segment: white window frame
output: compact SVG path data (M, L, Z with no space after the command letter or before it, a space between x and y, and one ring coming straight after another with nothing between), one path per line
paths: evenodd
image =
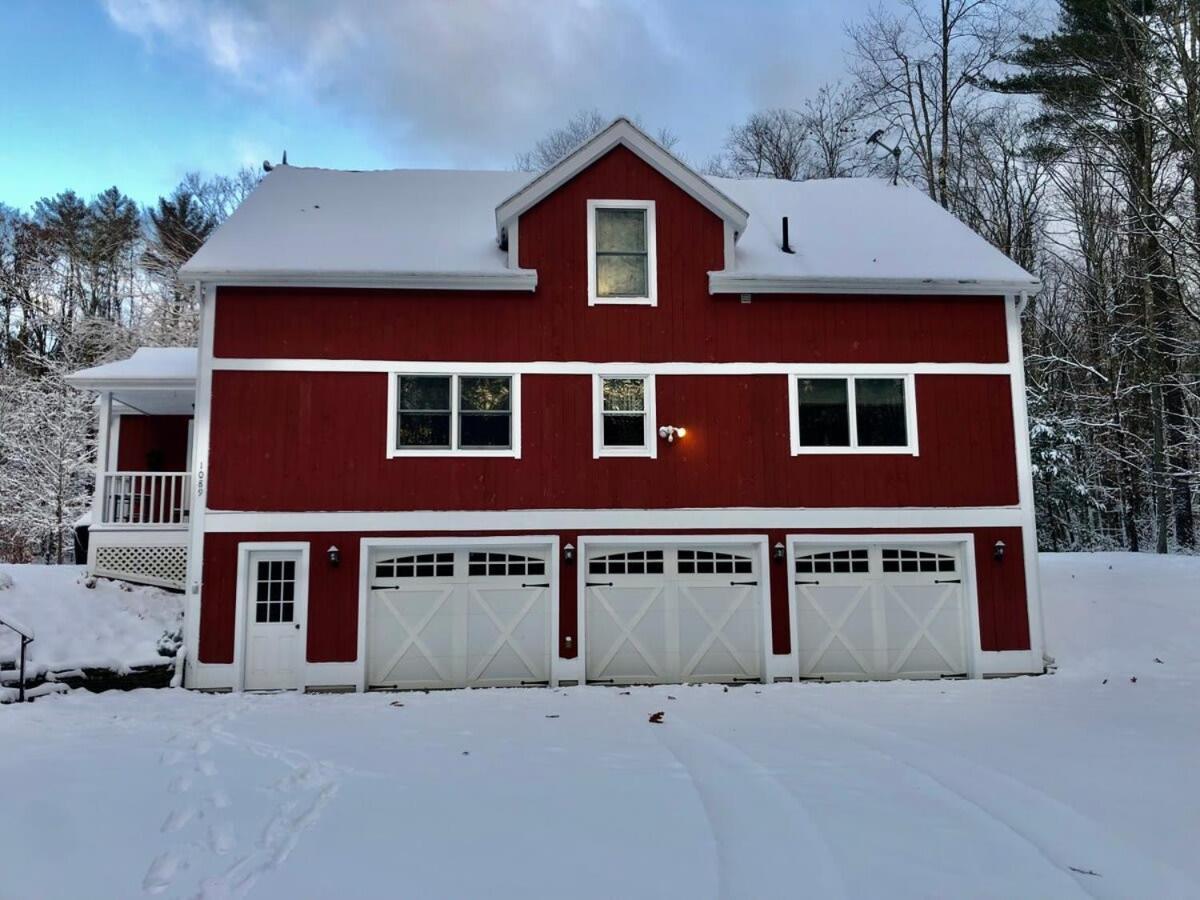
M394 370L387 373L388 384L387 458L416 457L488 457L521 458L521 374L514 372L474 371L463 369L451 372L439 371ZM400 377L450 377L451 381L451 448L401 448L397 446L398 406L398 382ZM510 448L458 448L460 403L459 378L464 377L494 377L498 376L511 378L510 405Z
M654 200L605 200L589 199L587 203L587 241L588 297L589 306L604 305L634 305L657 306L656 243L656 208ZM599 297L597 291L596 240L596 209L635 209L644 210L646 215L647 265L647 282L648 294L644 297Z
M855 454L878 455L919 455L919 444L917 428L915 377L913 372L857 372L842 374L791 372L788 377L788 394L791 452L792 456L807 455L838 455ZM860 378L877 379L901 379L904 383L907 445L894 447L858 446L855 383ZM799 398L798 381L803 380L841 380L847 382L847 399L849 415L849 432L850 444L846 446L802 446L800 442L799 413L798 404Z
M657 458L656 382L654 375L640 372L604 372L593 374L593 458L612 457L628 457ZM644 384L644 442L642 446L605 447L604 443L603 426L603 382L608 379L642 380Z

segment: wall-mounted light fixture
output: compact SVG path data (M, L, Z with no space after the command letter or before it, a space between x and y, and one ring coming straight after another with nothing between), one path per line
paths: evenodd
M993 557L995 561L1001 562L1005 559L1006 545L1002 540L997 540L993 547Z
M658 432L660 438L666 439L669 443L673 443L676 438L682 439L687 433L686 428L669 425L659 427Z
M563 557L566 564L573 564L575 559L575 548L573 544L567 543L563 548Z
M338 547L334 545L331 545L326 552L330 566L335 568L340 565L340 551Z
M773 545L772 552L772 558L777 562L782 562L786 557L786 550L785 545L781 542L777 542Z

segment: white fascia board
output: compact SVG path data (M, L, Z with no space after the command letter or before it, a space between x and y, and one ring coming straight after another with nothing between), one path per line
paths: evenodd
M196 377L182 378L107 378L93 379L85 376L69 375L64 378L67 384L77 388L95 391L128 391L195 390Z
M194 270L180 273L186 283L219 286L280 286L303 287L445 290L535 291L538 281L537 270L512 269L499 272L350 272L301 270L291 271L248 271Z
M709 294L768 294L781 293L886 295L899 294L927 295L936 294L1001 296L1019 292L1033 293L1040 290L1040 281L1002 281L980 280L839 278L803 278L724 271L709 271Z
M626 118L619 118L552 167L534 178L524 187L500 203L496 209L496 225L498 238L507 225L619 144L624 146L727 223L739 234L745 231L749 216L747 211L694 170L672 154Z
M773 530L874 529L966 529L1022 526L1026 512L1016 507L768 508L732 508L452 510L291 512L207 511L203 529L208 533L353 532L427 532L540 530L559 531L690 528L720 530L736 529Z

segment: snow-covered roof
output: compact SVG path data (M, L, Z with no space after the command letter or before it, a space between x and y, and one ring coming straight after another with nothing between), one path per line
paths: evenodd
M508 268L507 253L499 248L492 225L497 205L531 179L527 172L423 170L347 171L277 166L181 269L183 279L224 283L287 282L309 284L403 283L420 288L423 279L435 280L438 287L446 276L462 276L464 287L482 281L499 288L532 290L536 274Z
M769 179L706 178L691 170L627 122L619 120L549 172L536 177L520 172L430 170L342 171L278 165L181 270L184 279L222 284L282 284L534 290L538 273L509 267L509 255L499 247L495 230L613 143L636 144L641 156L722 217L738 233L733 266L710 274L711 293L799 292L1004 293L1038 289L1038 281L917 189L877 179L841 179L792 182ZM781 219L789 217L791 255L781 250Z
M144 387L161 388L194 388L198 364L197 348L190 347L171 347L167 348L138 348L129 359L108 363L76 372L67 377L67 382L77 387L101 390Z
M736 269L711 275L713 292L792 291L798 282L810 290L849 291L890 290L900 286L919 291L922 283L974 293L990 290L1034 290L1038 280L915 187L874 178L849 178L794 182L771 179L710 179L750 212L748 227L736 244ZM791 254L782 251L782 217L788 216Z

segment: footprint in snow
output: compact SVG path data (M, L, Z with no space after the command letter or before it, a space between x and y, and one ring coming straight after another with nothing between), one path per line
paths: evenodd
M168 851L156 858L149 868L143 881L143 889L152 894L158 894L170 887L179 871L187 867L186 861L176 853Z
M178 831L187 826L200 811L192 807L184 807L172 811L167 817L163 824L161 831L165 833L169 833Z
M208 845L211 851L218 855L224 855L230 852L236 845L233 828L230 823L224 822L212 825L208 832Z
M190 777L185 775L181 775L172 780L168 787L169 792L175 794L185 793L190 790L192 782Z

